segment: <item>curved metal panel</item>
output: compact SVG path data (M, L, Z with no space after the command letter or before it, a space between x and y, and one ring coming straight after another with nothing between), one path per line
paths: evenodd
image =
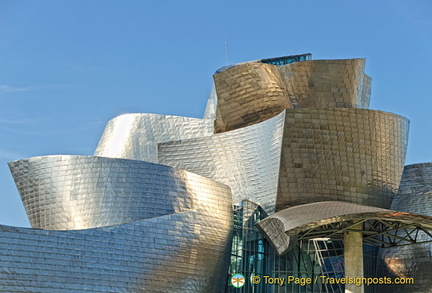
M360 102L359 100L358 108L361 108L368 109L369 107L371 95L372 85L372 78L366 74L364 74L363 82L362 95Z
M101 138L94 154L96 156L142 160L157 163L157 143L175 140L206 136L213 134L213 119L200 119L167 115L147 114L126 114L114 118L109 121Z
M264 121L281 113L284 109L292 107L278 71L277 66L261 63L250 62L237 65L214 75L214 79L217 95L217 108L215 124L215 133L223 132L236 129Z
M233 222L231 204L250 199L260 205L269 213L278 212L257 224L280 254L290 250L297 241L326 236L338 241L342 232L357 227L356 233L363 232L363 242L388 246L412 244L428 240L432 226L431 188L432 164L406 168L407 175L391 207L397 211L387 210L399 186L407 146L408 120L400 116L384 112L367 110L370 98L371 78L364 73L365 59L307 61L294 63L289 62L308 59L307 54L253 61L223 68L214 75L215 87L209 98L203 119L150 114L125 114L110 120L93 156L46 156L11 162L10 167L33 227L48 230L29 229L0 226L0 291L31 292L221 292L225 286L230 239ZM426 245L388 251L394 254L383 259L399 260L406 273L415 275L418 288L422 287L432 276L421 274L414 267L431 265ZM197 174L143 161L162 163ZM242 253L243 261L247 262L248 253ZM245 231L245 239L252 235Z
M382 274L387 275L391 274L401 277L409 277L415 279L415 284L400 286L390 286L383 288L382 292L406 292L406 290L410 290L414 292L429 292L432 278L431 266L432 260L431 252L432 248L430 242L413 246L407 246L387 249L379 251L384 264L378 268ZM430 216L432 216L432 163L424 163L405 166L399 191L392 203L391 208L398 211L415 213ZM420 239L432 241L432 237L421 231L418 236Z
M293 206L320 201L337 200L360 204L385 208L389 208L392 199L398 189L406 154L409 121L401 116L385 112L362 109L336 108L328 109L287 109L286 113L279 178L278 194L276 207L277 211Z
M371 88L371 78L364 73L365 59L346 59L344 60L312 60L282 65L274 65L257 62L242 63L215 74L214 78L217 94L217 104L215 126L215 133L229 131L264 121L280 113L283 109L298 108L331 108L335 107L350 108L369 108ZM214 103L215 98L213 95L209 102Z
M399 222L405 224L412 224L411 227L419 227L422 229L432 230L432 217L378 208L338 201L326 201L306 204L288 208L271 215L255 225L265 234L267 238L273 245L280 255L288 251L290 246L290 238L294 237L303 232L306 236L300 239L306 239L320 237L327 237L348 229L353 226L368 220L380 220L379 224L388 221L393 222ZM374 235L370 238L380 235L381 231L381 226L378 230L375 225L371 231ZM323 226L334 224L336 222L338 227L324 228L318 231L310 232L317 228ZM342 222L350 221L347 225L343 225ZM391 237L393 234L386 234L386 237Z
M163 143L159 144L159 157L160 163L187 170L226 184L232 188L233 201L236 205L244 198L258 203L268 212L274 212L276 197L281 145L285 112L275 117L251 126L207 137Z
M140 219L156 217L177 212L182 212L191 209L193 204L189 198L189 192L195 193L200 191L194 185L190 185L182 171L178 171L166 166L154 164L142 161L82 156L66 156L62 155L30 158L9 163L11 171L16 183L32 227L52 230L83 229L120 224Z
M278 66L285 87L289 95L290 101L294 107L309 108L329 108L333 107L356 108L367 108L369 104L370 94L370 78L365 76L364 71L365 63L365 59L345 59L343 60L313 60Z
M190 201L190 210L186 211L120 225L86 230L64 231L52 231L0 226L0 291L5 292L155 292L221 292L225 286L225 281L229 256L232 222L231 195L229 188L224 185L203 177L184 171L173 171L177 180L184 182L185 192L183 200ZM171 176L167 175L168 182L172 180ZM161 169L172 170L168 166Z
M206 107L203 118L206 119L212 119L212 120L216 119L217 103L217 97L216 90L214 82L213 82L210 94L209 95L207 102Z

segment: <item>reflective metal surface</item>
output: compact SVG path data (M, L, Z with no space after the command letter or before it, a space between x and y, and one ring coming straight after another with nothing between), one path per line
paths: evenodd
M415 281L414 285L398 286L390 286L383 288L382 292L407 292L404 290L410 290L413 292L430 292L431 288L432 273L431 269L432 259L432 246L430 242L413 246L406 246L387 249L383 249L379 252L383 262L379 268L381 274L408 277L413 277ZM425 163L405 166L399 191L392 203L391 208L395 210L432 216L432 163ZM431 233L420 232L417 237L424 241L432 241Z
M147 114L124 114L109 121L101 138L94 154L95 156L99 156L141 160L157 163L157 144L163 142L174 140L184 139L207 136L213 134L213 120L209 119L200 119L167 115Z
M142 161L83 156L62 156L55 156L37 157L8 163L12 172L32 227L53 230L84 229L120 224L146 218L151 218L190 210L192 206L189 192L199 192L184 179L183 171L176 170L163 166Z
M259 202L267 212L274 212L276 200L280 157L285 113L284 112L275 117L251 126L207 137L176 141L159 144L158 154L160 163L187 170L226 184L231 187L233 195L233 202L237 204L244 199Z
M364 73L365 59L347 59L343 60L312 60L282 65L276 65L266 64L259 61L242 63L215 74L214 78L217 95L217 105L215 127L216 133L232 130L261 122L278 114L284 109L295 108L331 108L335 107L352 108L368 108L371 94L371 78Z
M279 178L276 211L292 206L320 201L336 200L385 208L389 208L393 197L397 192L404 164L407 146L408 130L408 120L401 116L389 113L364 109L336 108L327 109L287 109L286 112Z
M287 93L284 87L278 67L274 65L262 63L255 63L251 62L235 66L213 76L218 100L215 124L215 133L223 132L236 129L264 121L278 114L287 108L292 108L291 102L287 98Z
M208 137L169 142L159 144L159 159L160 163L187 170L216 180L231 186L233 193L233 201L237 204L244 198L258 203L269 213L292 206L319 201L338 200L366 205L389 208L392 197L396 194L403 168L407 146L408 122L406 118L385 112L361 109L330 108L332 109L288 109L277 116L260 123Z
M342 59L340 60L314 60L302 62L298 62L278 67L290 99L294 107L309 108L326 108L333 107L356 108L369 108L371 78L364 73L365 63L365 59Z
M206 119L213 119L213 121L216 117L217 105L217 98L215 86L214 82L213 82L209 97L208 98L207 102L206 107L203 118Z
M280 255L289 251L298 240L305 240L318 238L331 237L334 239L339 239L338 235L344 231L358 231L364 233L363 242L373 245L384 247L419 243L423 240L419 237L412 236L420 231L432 231L432 217L416 214L408 213L349 203L341 201L329 201L327 202L319 202L295 206L276 213L259 222L257 226L266 236ZM404 235L398 234L399 229L405 231ZM395 241L390 239L394 237Z
M231 204L240 204L235 215L242 218L233 241L233 268L241 268L245 274L275 275L312 275L321 271L330 276L341 276L341 232L357 224L364 243L387 246L427 241L432 224L430 198L431 165L417 165L406 168L402 186L392 205L395 211L387 210L398 189L406 152L409 122L406 118L390 113L368 110L372 79L364 73L365 59L331 60L310 60L310 53L248 62L222 68L214 74L214 84L203 119L151 114L124 114L109 121L93 156L45 156L11 162L10 167L32 225L36 230L0 226L0 292L221 292L225 284L233 224ZM410 248L387 251L400 254L400 262L406 266L406 273L416 275L416 283L425 284L432 276L419 274L414 267L431 264L426 245L415 250ZM280 254L292 250L283 257L269 257L270 245L257 230L248 226L262 220L257 224ZM294 285L270 290L281 292L299 291L305 288ZM315 285L306 289L318 292L342 289ZM244 287L267 293L268 286ZM335 237L337 241L315 240L327 236Z
M125 160L82 157L66 157L65 164L56 164L62 157L43 157L14 162L15 169L26 168L41 171L44 164L60 172L78 162L82 161L75 170L85 166L84 161L96 168L104 166L99 172L111 171L107 178L98 182L110 195L99 193L91 194L102 199L91 200L91 195L81 195L62 194L58 186L46 184L50 173L41 178L23 175L17 178L17 185L26 184L27 180L36 182L34 189L44 189L26 199L36 202L27 206L36 208L41 218L55 221L58 216L60 225L65 225L61 211L77 218L84 217L83 222L75 221L74 229L86 227L86 218L93 225L106 225L110 218L104 213L110 213L113 219L111 223L124 221L130 217L139 217L139 211L122 208L121 203L129 206L129 201L144 209L143 216L152 209L161 208L162 212L152 218L101 228L73 231L53 231L0 226L0 292L7 292L221 292L228 267L228 262L232 225L231 193L229 187L198 175L161 165ZM130 183L130 189L139 188L139 192L125 196L120 183ZM123 174L128 172L142 174L135 177L135 182ZM81 178L84 174L77 172L63 177ZM84 184L84 180L80 179L82 191L91 186ZM95 170L95 175L90 181L99 175ZM56 207L56 200L61 204ZM171 207L163 211L166 206Z

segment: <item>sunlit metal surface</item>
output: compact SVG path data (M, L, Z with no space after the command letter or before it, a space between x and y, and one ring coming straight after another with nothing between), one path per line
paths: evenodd
M287 109L286 111L279 178L278 194L276 207L276 211L293 206L320 201L337 200L359 204L385 208L389 208L393 197L397 192L404 164L407 146L408 130L408 120L401 116L385 112L363 109L341 108L330 108L328 109Z
M432 243L426 243L413 246L407 246L381 250L380 253L385 265L379 267L381 274L385 275L392 274L401 277L411 277L415 279L415 284L403 286L403 289L398 286L390 286L383 288L382 292L407 292L403 290L412 290L412 292L429 292L431 286L432 274L431 270L432 258ZM432 216L432 163L424 163L405 166L399 191L392 203L391 208L395 210ZM416 236L424 241L432 241L432 233L421 232Z
M213 133L213 119L200 119L167 115L147 114L124 114L109 121L101 138L94 154L96 156L142 160L157 163L157 143L175 140L207 136Z
M232 130L261 122L278 114L284 109L295 108L331 108L335 107L350 108L368 108L371 94L371 78L364 73L365 59L346 59L342 60L312 60L282 65L276 65L266 64L259 61L242 63L215 74L214 78L217 95L217 105L215 127L216 133ZM215 98L212 97L209 102Z
M333 107L356 108L368 108L370 99L371 89L371 78L364 73L365 63L365 59L343 59L339 60L313 60L302 62L298 62L282 66L278 66L281 76L290 99L294 107L309 108L326 108Z
M242 199L246 199L257 202L268 212L274 212L276 200L281 147L285 113L283 112L277 116L260 123L247 127L207 137L175 141L159 144L159 163L190 171L226 184L231 187L233 195L233 202L238 205Z
M217 96L214 82L213 82L209 97L208 98L207 102L206 107L203 118L206 119L213 119L213 121L216 117L217 105Z
M406 152L409 121L405 118L391 113L368 110L371 90L371 78L364 73L365 59L329 60L310 60L310 53L252 61L225 67L215 73L214 82L203 119L151 114L125 114L110 120L93 156L52 156L31 158L10 163L11 170L33 227L47 230L0 227L0 291L27 292L128 292L220 292L224 284L232 223L231 203L239 204L243 200L251 201L262 210L261 216L278 212L257 224L280 254L312 239L328 238L338 244L343 231L349 231L353 225L359 225L364 243L389 247L428 241L432 227L429 191L421 191L431 173L425 169L412 171L392 207L395 211L387 209L398 189ZM421 254L413 261L409 259L417 251L403 250L405 254L386 262L394 273L405 274L403 266L409 265L408 276L418 263L431 264L431 260L424 256L428 246L421 246ZM293 257L283 257L276 261L285 274L302 274ZM260 239L255 250L263 257L264 239L249 228L237 230L245 234L243 239ZM234 262L256 263L251 251L237 253ZM266 271L274 262L261 258L261 275L270 275L274 271ZM315 272L315 265L307 264L304 268L308 274ZM254 286L258 293L268 292L264 287ZM332 268L329 273L337 275L342 271ZM419 276L420 283L432 276ZM404 196L421 193L423 197Z
M159 162L211 178L231 186L233 193L233 200L237 205L243 198L259 203L269 213L292 206L319 201L338 200L366 205L389 208L392 198L397 192L406 154L408 129L408 120L401 116L385 112L362 109L329 108L331 109L288 109L274 118L243 128L206 137L163 143L159 144Z
M183 171L177 171L167 167L142 161L85 156L62 156L54 156L38 157L16 161L9 163L12 172L32 227L53 230L84 229L120 224L141 219L161 216L191 209L190 192L196 193L200 191L193 186L189 186Z
M341 232L352 229L352 227L362 225L360 231L364 234L363 241L368 244L386 247L419 243L423 239L412 236L418 231L432 231L432 217L422 215L390 210L338 201L327 201L295 206L276 213L259 222L257 226L266 236L280 255L289 251L294 246L291 242L299 240L305 240L331 236L335 239L339 239ZM398 234L398 230L405 231L404 235Z
M277 66L263 63L255 63L251 62L235 66L213 76L218 100L215 125L215 133L223 132L236 129L264 121L275 116L287 108L293 108L289 100Z
M37 207L41 218L55 220L56 216L63 222L61 211L67 214L79 211L79 217L101 225L108 223L95 220L99 217L110 221L108 211L112 217L114 223L129 219L128 212L138 218L139 211L129 210L134 203L138 209L144 208L144 214L152 209L171 207L151 218L108 227L74 231L52 231L0 226L0 292L198 292L221 292L228 267L232 222L231 193L229 187L201 176L162 165L126 160L67 156L64 164L54 164L63 157L37 158L16 162L14 168L28 168L35 177L19 177L16 185L27 184L23 180L31 180L39 191L27 199L31 207ZM53 172L41 177L37 176L36 171L40 171L44 164L59 173L65 172L63 179L71 176L70 183L75 178L82 188L76 196L70 194L62 195L59 186L55 184L56 178L49 184L47 179ZM91 182L101 172L108 172L107 177L97 182L109 195L96 192L85 196L85 188L93 186L81 178L88 175ZM87 171L79 172L79 167L87 167L84 162L93 165L95 176L91 177ZM131 193L126 197L122 188L121 181L130 185ZM62 170L80 161L72 173ZM141 174L136 177L124 176L127 172ZM102 197L102 200L91 200L91 196ZM62 202L60 206L55 206L55 201ZM77 227L82 224L86 225L85 221L77 223ZM122 207L120 203L125 204L128 208Z

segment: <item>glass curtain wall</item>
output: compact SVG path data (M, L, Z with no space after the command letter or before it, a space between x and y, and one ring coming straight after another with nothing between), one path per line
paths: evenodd
M265 293L312 292L345 292L342 284L336 284L322 283L320 276L325 276L331 278L344 278L343 253L343 246L342 241L333 241L329 239L317 239L299 242L293 250L280 257L276 253L254 224L267 217L266 213L258 204L245 200L239 205L234 207L234 232L232 244L231 259L226 292L231 293ZM241 288L234 288L230 282L231 276L239 272L245 277L244 284ZM306 284L306 278L310 278L313 282Z

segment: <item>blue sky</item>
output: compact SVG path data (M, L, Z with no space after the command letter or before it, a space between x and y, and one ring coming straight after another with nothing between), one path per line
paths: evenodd
M54 154L92 154L108 120L120 114L134 112L168 114L193 117L202 117L215 70L226 64L224 43L227 42L229 63L295 54L312 53L314 59L367 58L366 72L373 77L371 108L395 113L408 117L411 122L407 164L432 161L432 137L432 1L425 0L301 1L225 1L116 1L0 0L0 224L25 226L29 224L7 165L8 161L35 156Z

